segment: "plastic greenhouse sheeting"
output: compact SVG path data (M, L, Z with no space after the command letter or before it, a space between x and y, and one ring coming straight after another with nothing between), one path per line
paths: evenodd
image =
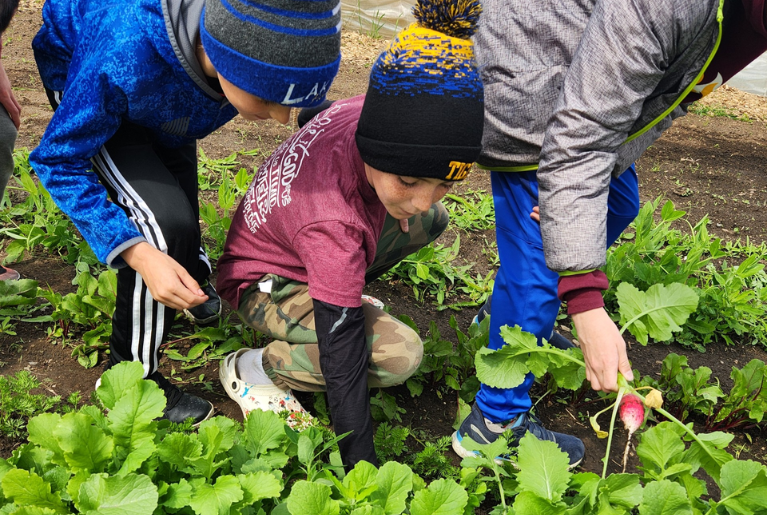
M758 95L767 96L767 54L766 52L729 80L727 84L742 91Z
M415 20L411 12L416 0L342 0L341 4L344 29L357 31L370 36L390 39L399 31ZM765 53L727 82L728 85L746 92L763 96L767 96L767 53Z
M401 30L414 21L411 12L416 0L341 0L343 25L344 29L357 31L370 36L391 39L395 33Z

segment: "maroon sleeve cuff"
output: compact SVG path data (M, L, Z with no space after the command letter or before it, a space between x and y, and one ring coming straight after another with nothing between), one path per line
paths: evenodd
M605 274L600 270L595 270L589 273L559 277L558 286L558 295L559 299L567 303L567 311L570 315L604 307L604 301L601 292L609 287L609 282Z

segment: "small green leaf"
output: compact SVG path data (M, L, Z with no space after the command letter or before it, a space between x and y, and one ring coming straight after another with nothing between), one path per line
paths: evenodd
M343 484L352 494L355 501L362 501L377 488L376 480L378 472L375 466L366 461L360 461L355 466L344 478Z
M35 304L38 290L38 282L30 279L22 279L17 281L0 281L0 308L14 306Z
M644 489L642 502L639 506L639 515L690 515L693 513L684 488L679 484L666 480L649 482Z
M111 368L101 376L101 384L96 392L99 398L106 409L111 410L119 398L126 392L142 380L144 372L143 365L139 362L122 362Z
M692 442L684 457L684 462L692 464L695 471L700 465L715 481L719 482L721 467L726 463L735 458L723 449L735 436L720 432L713 433L702 433L697 435L702 445L696 441Z
M246 439L248 448L258 456L266 452L270 449L278 448L286 438L286 434L284 429L285 425L284 421L276 414L270 411L252 410L248 415L244 425Z
M191 434L177 433L173 433L166 436L163 440L157 447L157 452L160 459L177 467L182 468L188 465L188 460L193 460L202 457L202 445L199 441L196 433Z
M61 421L54 430L54 435L62 450L67 463L73 471L101 472L103 466L111 460L114 446L112 438L106 435L102 429L94 425L92 417L79 413L68 413L62 417Z
M495 351L485 348L480 349L476 354L475 361L477 376L481 382L490 386L500 388L513 388L520 385L531 370L525 360L531 350L537 349L538 345L536 337L530 333L523 332L519 326L512 328L505 326L500 330L506 345L500 349ZM546 371L545 367L543 370L536 370L542 375Z
M280 497L283 487L282 482L270 472L257 472L252 474L241 474L237 476L244 494L242 501L246 506L263 499Z
M685 446L681 438L680 429L674 424L670 422L663 422L643 432L640 437L640 442L637 447L637 454L646 468L652 465L661 473L671 463L677 462L685 450Z
M82 512L95 513L102 515L144 515L152 513L157 506L158 500L158 492L156 487L148 476L133 474L122 476L109 477L105 474L98 474L92 476L80 486L78 509Z
M464 488L452 481L444 479L439 479L431 483L426 489L416 492L410 507L411 515L458 515L462 513L468 501L468 495Z
M565 452L561 451L555 442L539 440L529 431L519 442L518 459L520 470L517 477L521 491L529 491L534 493L538 496L553 503L559 502L567 488L571 474L568 470L569 462L568 456Z
M692 288L681 283L661 284L654 284L645 292L640 291L632 285L624 282L617 286L616 295L619 303L620 323L632 333L642 345L647 345L649 336L658 341L666 341L672 339L672 332L678 332L689 316L697 309L698 301L698 296Z
M232 476L220 476L216 481L215 485L204 483L194 489L192 495L191 506L197 515L228 515L232 504L243 499L243 492L237 478Z
M722 496L720 504L727 507L728 512L742 514L767 513L767 469L764 465L750 460L744 461L733 460L723 465L721 469L721 480Z
M340 507L339 502L331 498L332 492L331 488L324 484L310 482L301 480L295 483L287 500L287 507L292 515L337 515L340 511Z
M639 476L635 474L611 474L604 480L602 480L599 489L600 497L600 501L608 500L611 509L622 508L626 510L631 510L641 502L643 490L639 480Z
M58 494L52 492L51 485L45 482L35 473L18 469L14 469L7 472L3 477L0 483L4 497L21 506L34 506L40 508L47 508L55 511L58 513L67 513L67 510L63 504Z
M54 456L52 462L60 465L67 465L63 455L63 451L54 435L54 431L61 421L61 415L52 413L43 413L30 419L27 428L29 434L28 440L37 445L52 452Z
M371 500L376 502L383 508L386 515L392 515L404 513L406 505L406 500L413 487L412 478L413 474L410 468L406 465L391 461L384 464L379 470L376 480L378 488L371 496Z
M139 468L143 462L151 456L155 448L154 439L156 431L156 419L162 416L166 403L165 397L156 382L142 380L123 393L107 416L109 427L114 437L116 444L128 450L128 454L123 462L119 474L126 474Z
M537 495L531 491L523 491L514 500L513 508L514 513L521 514L550 515L564 515L567 511L568 507L563 503L554 503Z
M199 358L207 348L211 345L210 342L200 342L193 346L189 351L187 355L187 359L192 360Z
M163 498L161 505L171 509L177 510L189 505L191 504L192 488L186 479L182 478L178 483L168 485L168 489Z

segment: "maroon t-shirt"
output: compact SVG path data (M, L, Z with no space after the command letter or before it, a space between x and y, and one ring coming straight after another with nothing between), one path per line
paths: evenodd
M700 82L683 101L686 104L698 100L711 92L728 80L767 50L767 32L765 6L765 0L726 0L724 11L724 18L722 24L722 36L718 50L705 72Z
M311 298L338 306L360 307L366 268L372 263L386 214L386 210L367 180L363 162L357 149L354 136L365 95L333 103L331 107L319 114L289 139L260 167L253 183L238 208L229 231L223 255L218 263L217 290L232 306L238 306L241 294L249 286L269 273L307 283Z

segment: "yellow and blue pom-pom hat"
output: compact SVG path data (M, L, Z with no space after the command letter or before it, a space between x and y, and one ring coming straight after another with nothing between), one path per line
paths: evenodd
M480 153L484 114L483 85L478 71L470 38L475 31L481 8L479 0L419 0L413 10L417 21L398 34L388 49L381 54L371 69L370 82L356 133L356 142L364 162L379 170L400 175L455 180L463 180Z

